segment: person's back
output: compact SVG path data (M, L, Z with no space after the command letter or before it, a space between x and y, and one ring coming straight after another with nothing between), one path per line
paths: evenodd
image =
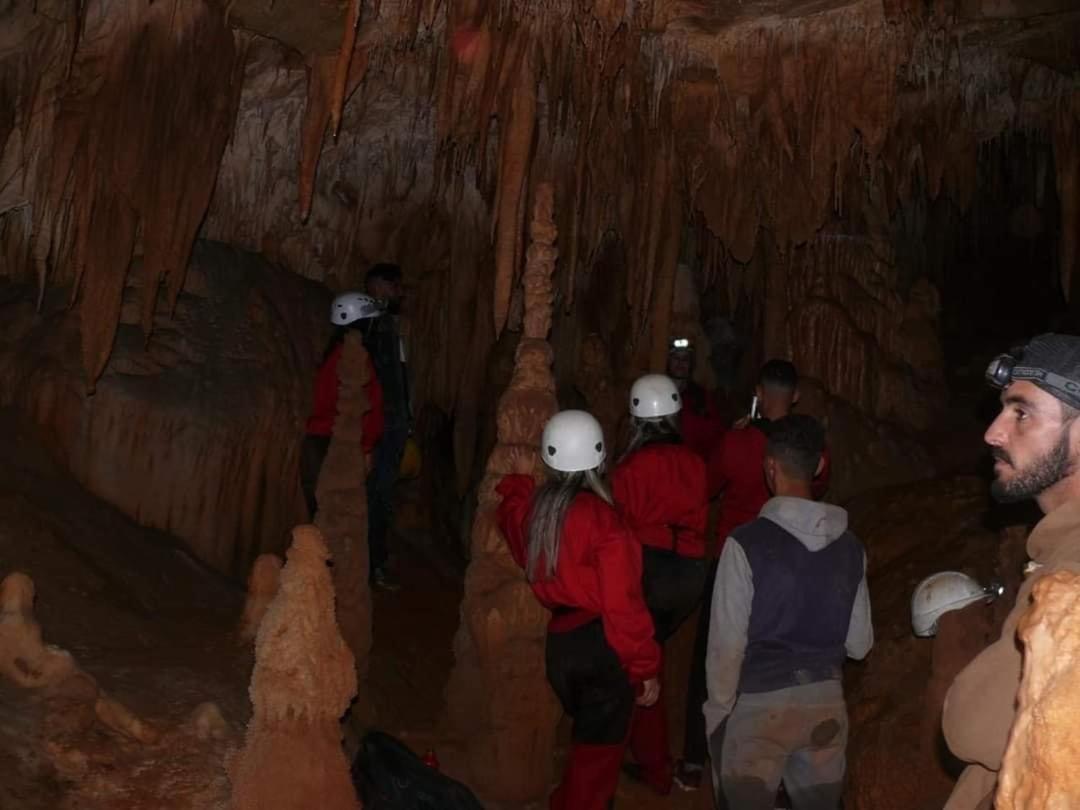
M840 670L845 657L863 658L873 640L863 546L848 528L846 510L812 500L812 480L823 464L824 434L819 424L808 416L788 416L772 424L765 453L764 476L773 495L755 520L734 530L719 559L706 658L708 698L704 707L718 804L749 810L771 810L782 779L796 810L834 810L839 806L845 765L847 721Z
M775 497L766 504L758 519L735 530L731 537L745 558L753 583L746 649L739 677L739 693L761 692L840 676L856 594L864 574L864 549L847 525L847 513L842 508L801 498Z

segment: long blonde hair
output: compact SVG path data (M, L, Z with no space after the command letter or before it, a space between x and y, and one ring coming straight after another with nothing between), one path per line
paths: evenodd
M614 503L611 494L601 475L601 467L584 471L567 473L552 471L552 477L540 487L534 495L528 522L526 575L530 582L549 579L554 576L558 560L562 530L565 517L574 499L585 487L609 504Z

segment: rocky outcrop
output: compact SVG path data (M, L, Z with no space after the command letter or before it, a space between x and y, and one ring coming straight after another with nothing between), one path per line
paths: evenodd
M450 723L457 735L465 741L470 775L468 781L484 799L505 802L533 801L546 795L551 780L556 728L561 710L546 680L544 650L548 613L536 600L494 521L498 498L493 487L508 473L541 474L542 463L537 452L544 423L558 410L551 371L552 351L546 339L551 323L552 292L551 275L556 257L551 188L542 184L537 191L530 228L531 239L525 272L524 334L518 346L513 377L499 402L497 414L498 439L481 482L472 533L471 562L467 571L460 626L455 641L456 664L446 691Z
M319 532L314 526L297 526L281 577L281 586L259 629L255 646L255 665L249 690L253 711L243 748L228 766L232 782L231 810L306 810L315 806L332 810L359 810L360 805L350 779L349 766L342 749L339 719L357 690L352 656L338 629L334 613L334 588L327 564L331 558Z
M0 304L0 404L17 406L47 432L53 450L83 486L144 525L164 530L181 538L198 558L219 571L243 578L260 552L280 552L287 544L288 532L305 514L296 471L316 362L330 330L325 316L329 303L326 292L248 253L214 243L199 243L174 312L159 306L148 342L141 331L138 282L126 287L122 320L109 363L92 396L86 396L79 359L79 321L58 296L47 296L40 314L35 313L30 290L10 287Z
M1080 773L1076 766L1080 759L1080 744L1076 732L1076 722L1080 712L1080 573L1061 571L1041 579L1033 588L1033 604L1020 620L1017 633L1024 646L1023 675L1018 698L1019 706L1003 762L995 806L999 810L1065 810L1080 805Z

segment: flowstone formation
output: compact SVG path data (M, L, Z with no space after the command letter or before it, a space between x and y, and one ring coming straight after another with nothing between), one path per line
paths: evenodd
M545 677L544 647L548 614L537 602L494 521L498 498L493 489L504 475L514 473L540 474L542 464L536 451L544 425L558 408L551 368L553 351L545 339L550 329L553 295L551 276L557 256L551 185L537 186L524 274L524 332L518 346L513 377L497 408L498 443L490 456L480 488L472 535L472 556L466 579L460 626L455 641L456 664L447 689L448 716L455 732L465 741L470 772L468 781L483 798L494 801L531 801L545 796L551 780L556 728L561 711Z
M1018 623L1017 634L1024 647L1023 675L1018 698L1019 706L1004 759L995 804L997 810L1065 810L1080 806L1080 743L1076 731L1080 715L1080 572L1060 571L1041 579L1033 588L1033 603Z
M356 677L352 654L338 629L334 613L334 587L328 566L330 555L319 531L313 526L297 526L293 532L293 542L281 573L280 587L260 625L255 644L255 663L249 691L253 709L243 748L228 766L232 782L231 810L307 810L316 806L325 810L358 810L360 805L350 779L349 766L342 748L339 720L356 692Z

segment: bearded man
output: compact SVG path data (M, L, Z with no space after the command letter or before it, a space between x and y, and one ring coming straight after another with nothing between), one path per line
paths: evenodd
M1028 563L1025 580L998 639L961 672L947 694L943 715L943 731L951 751L968 764L943 810L990 810L1014 714L1022 670L1022 653L1016 634L1017 621L1030 605L1033 585L1041 578L1058 570L1080 571L1080 419L1080 336L1049 334L1036 337L1020 350L994 359L987 371L988 382L1001 390L1002 410L984 436L995 460L992 493L999 502L1015 502L1034 498L1044 515L1027 540Z

